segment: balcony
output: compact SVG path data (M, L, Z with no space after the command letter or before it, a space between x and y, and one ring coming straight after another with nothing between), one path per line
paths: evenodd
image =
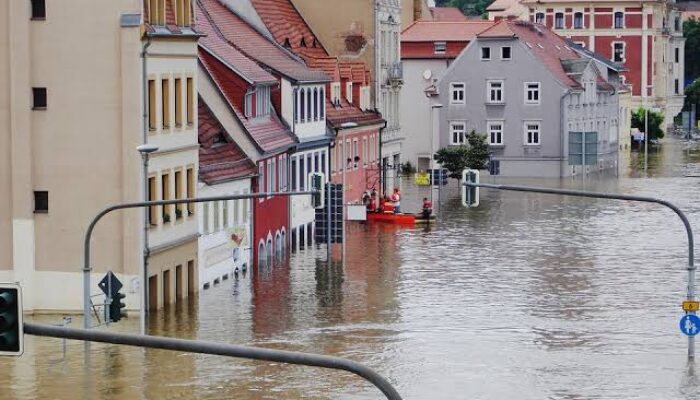
M388 85L395 87L403 84L403 67L401 62L397 62L388 66L387 69Z

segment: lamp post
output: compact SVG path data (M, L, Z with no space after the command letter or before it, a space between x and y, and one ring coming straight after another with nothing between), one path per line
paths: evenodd
M439 141L439 136L435 134L434 123L434 114L435 110L443 107L442 103L431 104L430 115L430 121L431 143L430 162L429 164L431 173L430 190L430 199L432 204L433 200L434 182L432 182L434 174L435 164L434 166L435 151L435 147L436 136Z
M653 85L646 85L643 98L644 104L645 115L644 128L644 169L645 177L647 177L648 163L648 147L650 140L650 136L648 132L648 113L649 111L647 103L648 91L649 89L653 89Z
M140 304L140 335L146 335L146 316L148 303L147 299L148 293L147 281L148 273L149 245L148 239L149 233L149 212L150 208L143 208L143 262L140 274L141 289ZM137 147L137 151L141 154L143 162L143 179L144 201L149 201L148 166L149 155L159 149L154 145L144 144Z

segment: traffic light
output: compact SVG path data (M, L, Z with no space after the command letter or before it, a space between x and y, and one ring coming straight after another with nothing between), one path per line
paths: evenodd
M466 185L467 183L478 184L479 182L479 170L464 169L462 175L462 203L464 207L477 207L479 204L479 189L480 188Z
M5 355L20 356L23 352L23 311L21 299L21 290L18 284L6 284L0 283L0 356Z
M311 196L312 204L313 208L318 209L323 209L325 202L325 174L318 172L313 173L309 174L309 187L311 191L316 191Z
M125 297L125 295L118 291L116 291L112 297L110 306L110 314L109 314L111 322L118 322L122 317L126 317L126 312L124 311L125 305L122 301Z

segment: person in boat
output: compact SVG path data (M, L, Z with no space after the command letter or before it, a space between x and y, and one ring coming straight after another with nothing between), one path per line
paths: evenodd
M424 219L429 219L432 214L432 202L428 200L429 199L424 197L423 200L422 209L421 213Z
M393 195L392 193L391 200L393 203L394 210L393 210L395 214L399 214L401 212L400 209L400 204L401 194L398 188L394 188Z
M389 214L393 214L395 213L395 209L391 199L387 196L383 198L380 204L380 209L382 213Z

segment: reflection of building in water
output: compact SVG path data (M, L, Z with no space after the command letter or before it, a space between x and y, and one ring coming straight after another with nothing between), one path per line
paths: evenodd
M289 263L286 259L281 262L269 267L259 267L251 274L253 298L252 317L252 330L255 338L269 338L287 331L290 327L293 316L289 311L290 283L289 278L290 274Z

